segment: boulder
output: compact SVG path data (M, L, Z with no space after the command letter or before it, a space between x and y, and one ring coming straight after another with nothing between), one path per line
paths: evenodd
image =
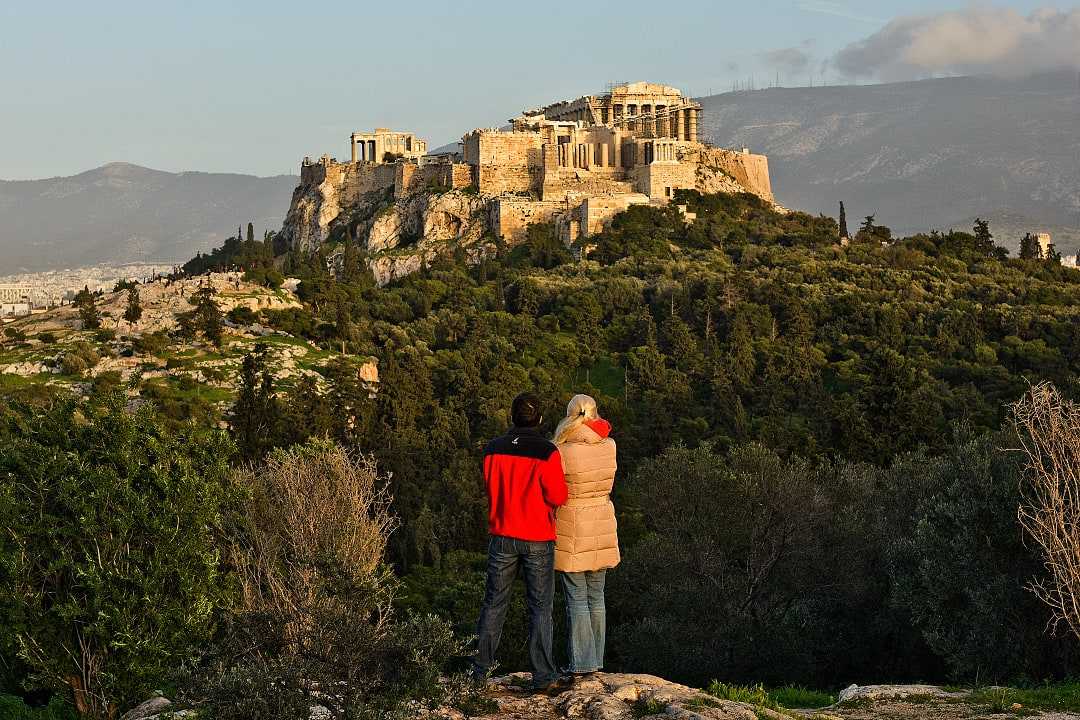
M159 696L150 699L138 705L122 715L119 720L146 720L162 713L172 705L171 701L164 697Z

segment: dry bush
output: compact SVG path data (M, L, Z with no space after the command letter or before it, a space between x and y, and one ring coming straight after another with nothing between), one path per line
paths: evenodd
M1049 577L1032 583L1031 590L1052 609L1051 625L1055 628L1064 621L1076 636L1080 638L1080 406L1062 397L1050 382L1032 387L1013 407L1013 420L1026 461L1022 498L1018 513L1021 525L1040 548Z
M381 628L392 599L390 583L380 582L387 540L397 523L390 511L390 497L385 480L380 479L373 458L352 454L331 443L314 443L271 454L264 465L243 470L238 481L252 492L246 520L246 536L233 547L232 558L240 579L245 612L266 613L300 622L304 617L343 600L334 592L327 592L327 582L369 586L377 595L370 599ZM295 632L301 634L308 628L297 626Z
M217 720L245 720L306 717L317 704L336 720L399 717L407 702L435 703L464 686L438 682L442 666L461 649L448 624L436 617L396 617L391 608L398 582L383 561L387 538L395 526L386 482L370 458L350 453L327 440L272 452L265 464L240 471L239 482L248 489L250 500L243 526L229 553L241 590L240 606L228 620L224 634L183 698Z

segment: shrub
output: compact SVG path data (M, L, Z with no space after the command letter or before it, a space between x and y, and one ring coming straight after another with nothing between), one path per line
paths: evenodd
M227 316L230 321L237 325L250 325L258 321L258 316L251 308L245 305L240 305L233 308L228 312Z
M123 396L116 393L101 404L62 402L42 414L19 408L6 416L0 428L0 553L0 615L3 633L12 636L35 681L66 695L84 716L111 719L118 709L143 699L154 689L166 687L173 672L186 664L193 647L206 641L216 613L228 599L228 584L222 576L219 550L222 527L228 523L238 495L227 479L226 459L232 451L223 433L186 428L177 434L167 430L147 407L128 414Z
M132 340L132 348L135 353L147 355L162 356L170 342L168 335L161 331L143 335Z
M94 366L99 362L100 358L95 349L83 340L70 345L70 350L61 358L61 367L64 373L70 375L77 375Z
M100 328L95 331L93 335L94 338L97 342L102 343L112 342L116 337L116 330L109 328Z
M0 695L0 718L7 720L75 720L78 716L73 708L58 696L54 696L46 706L40 707L28 707L21 698L9 695Z
M37 338L42 344L55 344L57 339L54 333L48 332L43 332L38 335Z
M380 477L372 460L352 455L324 441L272 452L265 465L240 472L240 483L251 495L242 531L230 550L242 591L242 602L231 628L192 686L190 697L218 718L306 717L314 703L326 707L333 717L358 717L394 710L403 703L440 695L439 673L448 656L461 650L447 624L431 616L397 620L391 607L397 583L384 561L387 538L394 525L385 479Z
M63 373L67 375L78 375L85 371L87 367L85 360L77 354L71 353L66 353L61 360L61 368Z

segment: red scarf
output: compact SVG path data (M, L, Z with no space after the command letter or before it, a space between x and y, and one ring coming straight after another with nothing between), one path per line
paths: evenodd
M602 438L607 438L611 432L612 426L607 420L600 418L590 420L586 420L584 424Z

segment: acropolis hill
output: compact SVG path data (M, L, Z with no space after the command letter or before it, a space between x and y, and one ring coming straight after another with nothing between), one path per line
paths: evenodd
M380 128L370 133L354 132L349 139L349 160L341 162L327 155L302 161L301 178L278 240L290 248L305 249L349 239L362 243L378 282L383 283L417 269L452 243L477 255L485 251L484 238L497 237L511 244L522 240L529 224L552 222L560 238L568 244L601 231L610 218L634 204L668 204L677 189L695 189L705 192L749 192L773 203L766 156L707 146L698 140L701 106L674 88L644 81L615 86L606 94L585 96L526 111L511 120L509 129L476 129L463 136L458 153L427 154L427 143L411 133Z

